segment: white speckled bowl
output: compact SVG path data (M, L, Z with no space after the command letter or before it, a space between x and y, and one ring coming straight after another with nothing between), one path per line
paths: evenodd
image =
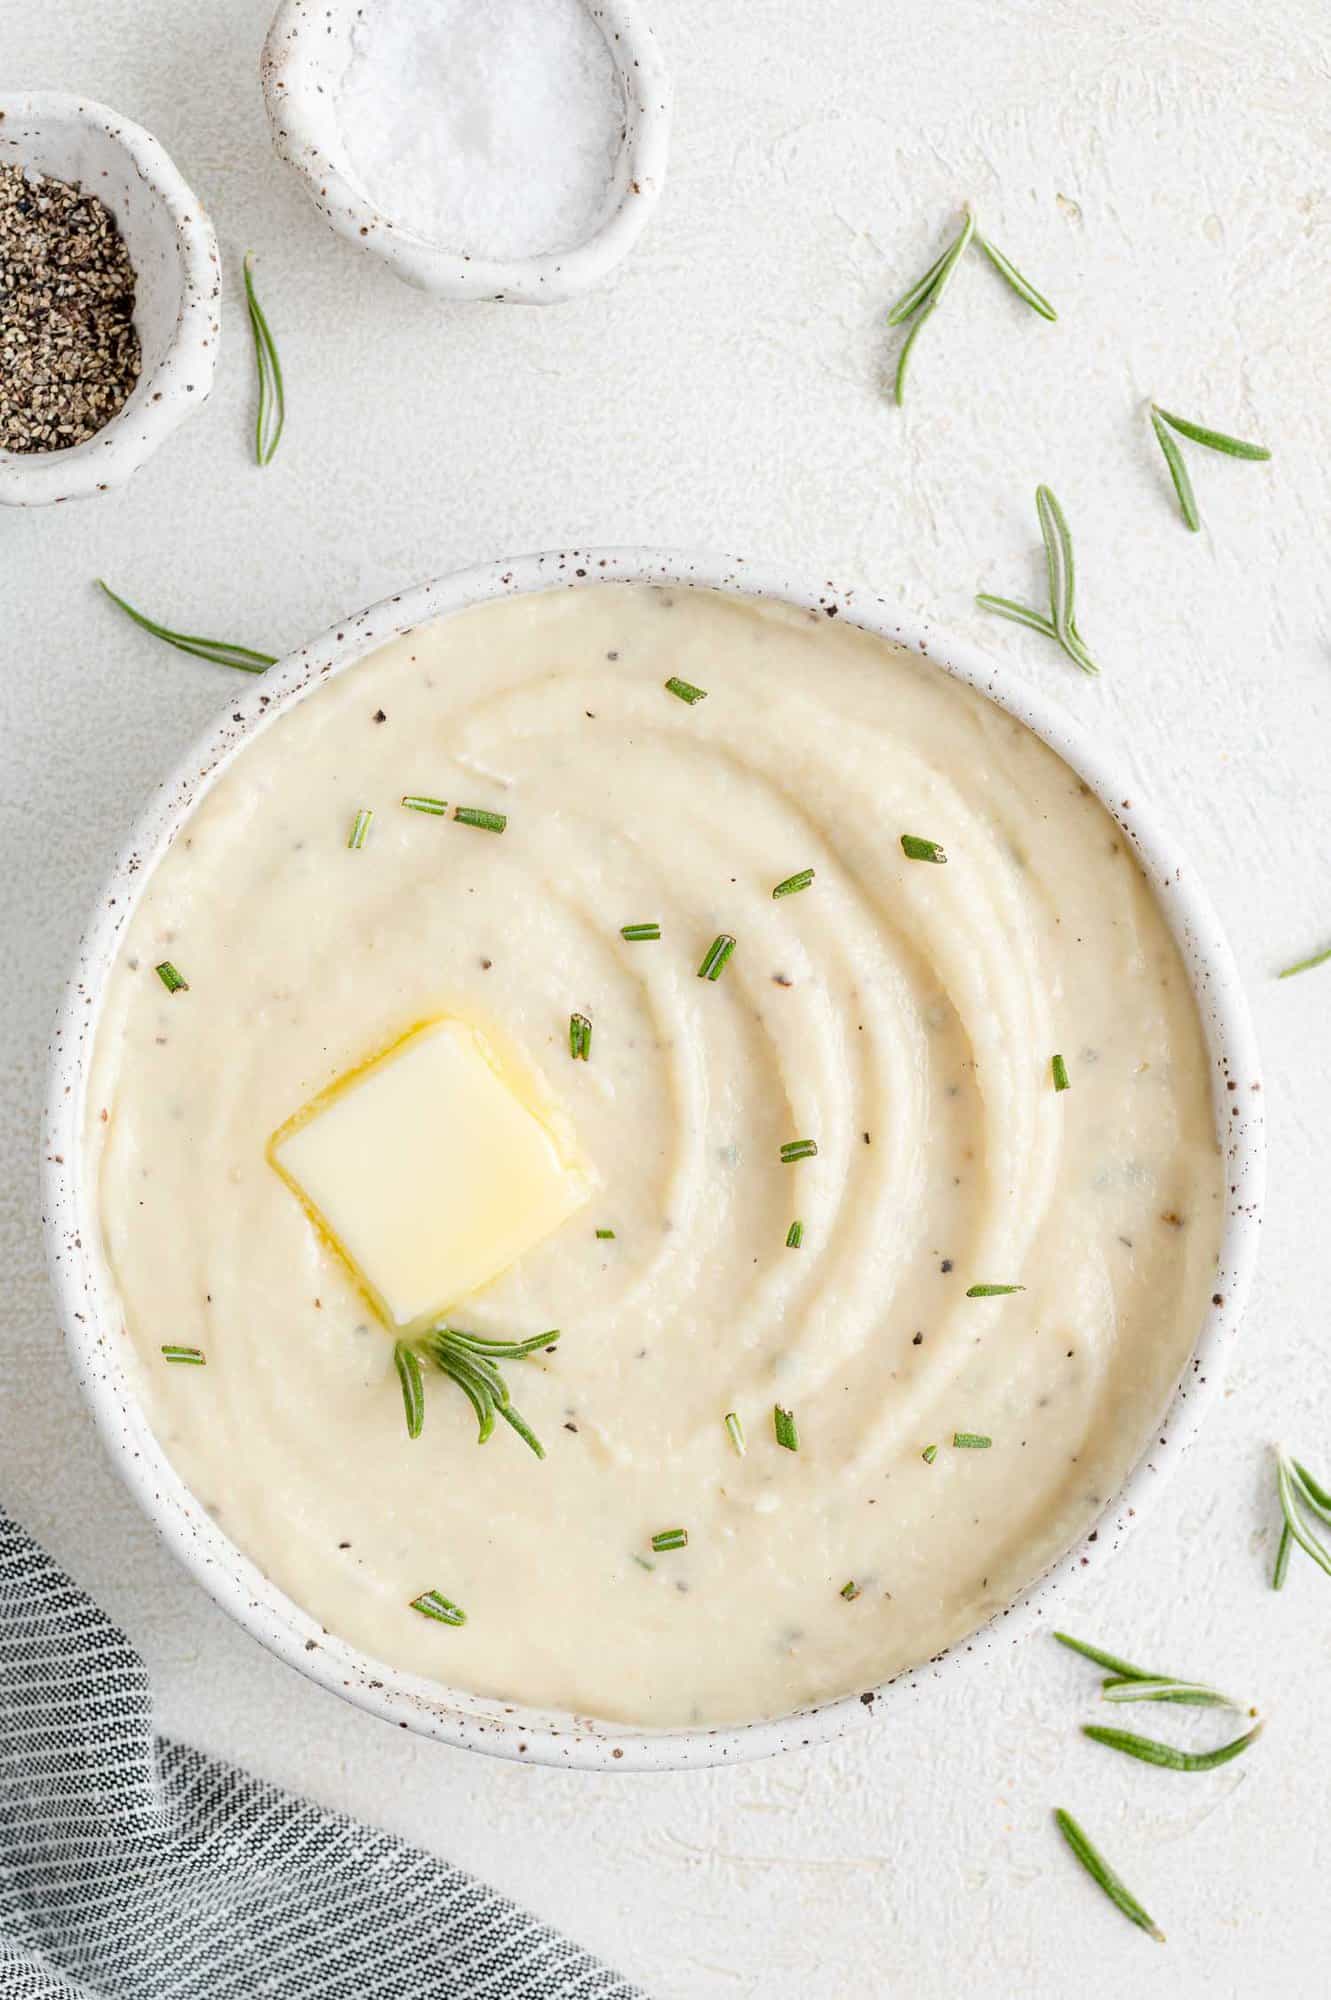
M1108 752L970 645L903 615L877 597L733 560L633 549L532 555L467 571L414 588L339 623L236 698L153 797L93 912L53 1041L45 1146L47 1246L53 1283L72 1361L107 1447L141 1505L204 1588L272 1651L331 1690L401 1727L494 1755L582 1768L669 1769L739 1760L836 1737L881 1707L899 1710L929 1686L1002 1654L1048 1615L1066 1584L1108 1559L1196 1435L1205 1408L1217 1390L1254 1264L1264 1180L1263 1103L1247 1006L1225 940L1198 879L1132 795ZM550 588L593 588L611 580L712 588L781 599L854 623L922 654L1032 727L1092 787L1128 839L1156 893L1189 971L1212 1057L1217 1131L1226 1157L1227 1212L1213 1301L1181 1382L1124 1488L1074 1547L1015 1603L963 1642L894 1680L772 1721L684 1730L637 1729L565 1713L537 1712L434 1684L379 1663L325 1632L240 1553L184 1486L152 1434L134 1392L126 1338L100 1252L95 1192L86 1175L81 1138L88 1065L107 970L151 868L220 771L260 730L328 678L404 631L485 601Z
M348 164L336 107L337 88L351 58L351 31L364 9L363 0L284 0L273 20L261 61L263 87L275 149L300 175L316 206L336 233L381 257L407 282L441 298L552 303L566 299L598 283L627 253L639 235L664 181L668 155L672 94L669 76L651 29L634 0L584 0L604 35L624 92L624 128L610 206L596 231L581 244L560 252L514 260L485 259L427 239L397 224L365 196Z
M142 374L122 409L93 438L65 450L30 454L0 452L0 504L38 505L91 495L122 484L210 393L220 334L220 266L215 233L205 212L157 141L145 130L91 99L68 93L0 94L0 164L17 164L82 187L105 203L117 222L137 277L134 318L141 345Z

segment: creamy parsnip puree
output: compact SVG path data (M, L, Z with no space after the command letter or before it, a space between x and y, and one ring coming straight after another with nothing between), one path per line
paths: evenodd
M932 1654L1008 1602L1083 1531L1145 1445L1187 1358L1214 1284L1223 1192L1203 1035L1183 964L1129 845L1087 786L1022 724L938 669L838 620L700 591L609 585L494 602L408 635L319 686L259 735L209 789L144 889L108 984L87 1108L106 1251L156 1434L184 1480L228 1535L327 1630L391 1665L506 1700L661 1726L751 1718L867 1686ZM502 1421L483 1445L468 1395L426 1358L420 1436L409 1437L393 1336L314 1206L274 1162L274 1135L424 1024L466 1023L561 1132L584 1180L518 1257L471 1295L436 1301L449 1326L499 1341L560 1337L499 1369L544 1458ZM453 1125L443 1069L424 1087L377 1099L328 1184L345 1211L387 1187L407 1203L491 1172L490 1123ZM412 1607L433 1590L467 1617L451 1626ZM698 970L722 936L737 942L714 980ZM592 1024L585 1060L570 1053L570 1016ZM199 1348L205 1365L173 1365L163 1345ZM776 1407L790 1413L798 1448L777 1442ZM374 813L362 846L347 844L360 811ZM405 1130L435 1119L437 1149Z

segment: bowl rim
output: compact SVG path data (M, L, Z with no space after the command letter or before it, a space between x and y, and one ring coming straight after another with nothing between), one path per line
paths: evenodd
M735 1762L832 1739L868 1720L880 1704L952 1677L977 1656L991 1658L1041 1624L1058 1592L1112 1555L1192 1442L1221 1383L1255 1261L1265 1176L1264 1103L1247 1003L1224 934L1197 876L1132 795L1117 754L975 647L869 591L816 580L816 572L675 551L614 547L537 553L459 570L382 599L285 657L206 730L154 792L94 907L52 1038L43 1152L45 1234L51 1279L72 1365L112 1460L159 1533L216 1602L281 1659L330 1690L399 1727L487 1754L575 1769L662 1771ZM485 602L557 588L595 588L610 581L705 589L780 601L860 627L919 655L1028 725L1091 787L1131 843L1182 953L1211 1055L1217 1137L1227 1158L1226 1209L1214 1297L1167 1409L1122 1487L1065 1553L985 1624L932 1659L871 1688L828 1699L783 1717L710 1727L658 1730L510 1704L400 1672L326 1633L236 1549L186 1488L149 1429L109 1323L94 1190L85 1183L81 1137L88 1065L106 973L144 881L196 803L244 746L311 691L398 635Z
M667 168L673 99L670 74L652 28L638 0L581 0L603 33L625 95L625 121L620 194L591 235L565 250L512 259L476 257L423 237L398 224L364 194L335 158L320 145L319 92L307 96L297 44L307 17L317 17L321 41L330 33L326 0L280 0L260 58L262 85L274 149L302 178L311 199L337 235L385 260L406 283L446 299L556 303L587 290L621 261L638 238L661 191Z
M23 126L59 122L97 130L121 148L174 223L179 273L179 299L174 333L148 384L152 395L132 393L120 410L92 437L65 450L29 454L0 451L0 505L44 505L87 496L122 485L185 419L206 401L212 386L220 337L217 307L221 289L220 258L215 231L204 208L158 140L143 127L91 97L69 91L0 92L0 161L22 160Z

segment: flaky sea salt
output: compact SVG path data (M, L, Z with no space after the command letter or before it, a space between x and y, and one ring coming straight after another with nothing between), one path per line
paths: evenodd
M603 35L581 0L373 0L353 30L353 53L336 102L348 159L363 192L397 227L477 258L519 258L572 248L593 233L610 203L624 120L623 92Z

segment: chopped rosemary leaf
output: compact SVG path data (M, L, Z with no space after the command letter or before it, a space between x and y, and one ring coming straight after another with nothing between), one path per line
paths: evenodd
M815 877L815 870L810 867L797 872L774 887L772 894L774 900L808 889Z
M1152 1671L1141 1669L1115 1655L1072 1636L1060 1630L1051 1633L1058 1643L1107 1670L1111 1674L1126 1680L1152 1681L1163 1678Z
M798 1430L793 1412L775 1404L773 1414L775 1440L779 1446L793 1452L799 1449Z
M1258 462L1269 461L1272 455L1268 448L1249 443L1182 418L1152 403L1152 411L1177 432L1192 441L1223 454Z
M1139 1760L1162 1768L1186 1772L1200 1772L1212 1770L1235 1758L1254 1742L1261 1733L1264 1725L1259 1722L1245 1734L1214 1750L1203 1752L1185 1752L1174 1746L1128 1732L1092 1725L1083 1725L1082 1734L1091 1740Z
M746 1454L746 1443L742 1421L737 1412L732 1411L726 1414L724 1421L726 1431L737 1454L742 1457Z
M783 1143L780 1149L780 1158L783 1163L791 1163L816 1156L818 1149L816 1141L809 1139L801 1139Z
M697 977L714 981L718 979L736 948L737 941L733 935L719 934L708 949L698 969Z
M401 1386L408 1436L413 1440L421 1435L424 1417L424 1387L419 1358L414 1348L407 1341L399 1340L395 1343L394 1359Z
M255 439L256 463L262 467L271 463L281 438L285 421L285 395L283 377L275 341L265 315L257 300L252 277L253 252L246 252L243 262L244 288L254 342L258 387Z
M579 1013L575 1013L570 1016L569 1031L570 1056L575 1060L588 1061L592 1035L592 1024L589 1018Z
M853 1580L848 1580L841 1588L839 1595L848 1602L854 1601L861 1593L860 1586Z
M661 928L658 922L643 922L621 926L620 936L627 941L658 941L661 936Z
M348 849L357 850L364 848L373 816L373 809L363 808L357 811L350 830L347 843Z
M610 1228L596 1228L595 1235L598 1240L614 1240L616 1232Z
M978 246L1019 297L1049 322L1057 322L1058 315L1053 307L994 244L977 232L975 239Z
M111 589L102 579L97 578L98 587L136 624L163 642L188 654L248 673L259 674L274 663L277 657L229 642L177 632L158 623L136 609Z
M922 1458L926 1464L932 1464L936 1460L938 1448L936 1444L930 1444L922 1451Z
M206 1357L203 1351L196 1347L167 1344L161 1346L161 1354L168 1362L196 1366L206 1365Z
M786 1248L800 1248L803 1240L803 1223L799 1220L795 1220L790 1224L786 1239Z
M1283 969L1278 975L1281 979L1292 977L1331 961L1331 945L1312 955Z
M1063 1808L1055 1810L1054 1819L1068 1847L1086 1871L1118 1909L1133 1923L1161 1944L1165 1942L1164 1934L1091 1843L1081 1828Z
M458 806L454 810L453 817L455 822L501 834L507 827L507 814L490 810Z
M1172 480L1185 524L1191 532L1200 531L1200 517L1190 476L1180 448L1156 410L1152 408L1150 418L1154 434L1164 457Z
M170 961L163 961L155 967L157 975L169 993L189 990L188 982Z
M1051 1060L1051 1068L1053 1087L1056 1093L1065 1091L1070 1088L1070 1080L1065 1059L1061 1054L1055 1054Z
M957 1449L991 1449L992 1439L987 1435L962 1432L954 1432L952 1440L953 1447Z
M461 1608L446 1598L437 1590L431 1589L410 1601L410 1608L427 1617L450 1626L459 1627L466 1623L466 1614Z
M934 841L914 835L905 834L901 835L901 846L907 858L914 860L942 864L946 863L947 857L942 847Z
M652 1534L651 1545L654 1552L661 1553L684 1548L688 1546L688 1531L682 1528L674 1528Z
M688 704L693 705L707 697L707 691L697 687L678 677L672 676L665 681L664 685L667 690Z
M447 811L447 801L424 795L403 795L400 804L409 809L436 816L444 816Z
M1115 1703L1146 1701L1195 1706L1239 1709L1244 1706L1216 1689L1206 1685L1167 1678L1151 1679L1133 1676L1106 1678L1101 1685L1102 1698Z
M965 1296L969 1298L1004 1296L1024 1291L1026 1287L1016 1284L976 1284L967 1289Z

